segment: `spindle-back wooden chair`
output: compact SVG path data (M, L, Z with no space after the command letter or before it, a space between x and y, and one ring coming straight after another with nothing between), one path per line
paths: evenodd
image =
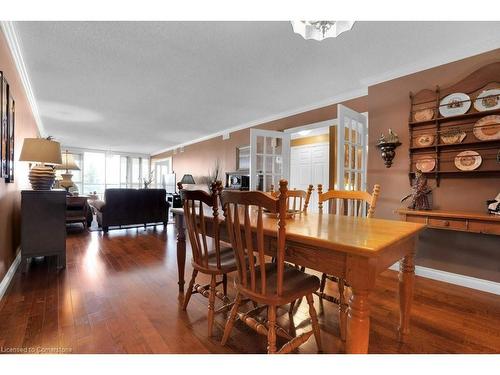
M307 211L314 186L311 183L308 187L307 191L294 189L287 191L287 206L288 210L297 213L302 213ZM279 196L279 191L275 191L274 185L271 185L271 188L269 192L270 195L276 198Z
M211 184L211 194L200 190L183 190L183 203L186 226L192 250L192 260L193 272L183 304L183 310L186 310L192 294L197 293L209 299L208 312L208 335L211 336L213 331L214 313L229 309L231 303L227 296L227 274L236 270L237 266L233 251L229 244L222 243L219 239L219 204L218 197L223 185L218 181ZM207 285L195 284L198 271L211 276L211 282ZM205 216L207 208L211 209L213 217L212 233L206 233L206 225ZM215 297L222 300L224 304L219 310L215 310ZM223 293L215 289L223 283ZM211 237L212 246L208 246L210 242L206 237ZM221 281L216 280L216 276L223 276Z
M380 193L380 185L374 185L372 194L362 191L347 191L329 190L323 193L323 188L321 184L318 185L318 197L319 213L323 212L323 203L328 201L331 205L329 210L341 215L352 216L365 216L371 219L374 215L378 198ZM343 279L323 273L319 291L315 293L321 298L339 305L339 309L340 317L339 321L340 325L340 332L342 340L345 340L346 335L347 313L347 304L345 296L345 289L346 285ZM324 292L327 279L338 283L339 298L329 295Z
M287 180L280 180L280 196L275 198L266 193L254 191L246 192L224 191L221 196L229 235L237 261L236 298L227 321L222 340L222 346L226 343L237 317L259 333L267 336L268 346L268 353L289 353L308 340L310 336L314 334L318 349L321 350L321 342L319 326L312 294L319 286L319 280L316 276L308 275L286 264L284 259L285 251L287 200ZM288 332L276 324L276 310L278 306L287 304L303 296L307 298L312 325L312 330L295 337L291 336ZM270 224L268 220L276 220L277 236L276 263L267 263L265 258L264 227L268 230L275 226L274 221ZM246 313L238 313L243 297L263 305L255 307ZM285 338L289 341L278 350L276 346L276 334ZM267 320L263 321L257 319L255 315L262 311L267 306ZM264 219L264 209L273 214L277 214L277 220L270 217Z

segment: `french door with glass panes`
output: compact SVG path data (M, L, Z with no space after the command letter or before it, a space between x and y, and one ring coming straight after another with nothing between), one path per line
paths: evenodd
M257 129L250 129L250 190L270 191L272 184L277 191L279 188L279 180L283 178L289 180L290 146L290 134L282 132Z
M336 190L351 190L366 191L367 161L367 140L368 136L367 125L367 117L349 108L339 104L338 109L337 142L337 163Z

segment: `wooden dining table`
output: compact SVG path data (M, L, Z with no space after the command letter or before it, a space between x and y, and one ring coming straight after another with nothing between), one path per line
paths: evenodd
M425 228L423 224L380 219L344 216L325 213L301 213L287 220L285 261L345 279L351 290L350 297L346 307L347 313L346 353L368 353L370 322L370 307L368 298L375 285L377 276L396 262L400 261L399 282L399 299L400 319L398 331L398 339L403 342L409 334L410 310L413 296L416 247L419 233ZM177 233L177 251L179 292L184 293L184 278L186 254L186 233L183 208L173 208ZM264 221L265 248L268 256L275 256L277 235L277 218L267 216ZM220 227L220 237L222 241L229 241L224 223ZM214 221L210 210L204 210L207 227ZM206 233L213 233L208 227Z

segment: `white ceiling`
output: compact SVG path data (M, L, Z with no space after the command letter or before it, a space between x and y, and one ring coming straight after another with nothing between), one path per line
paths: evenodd
M21 49L46 133L54 136L66 146L144 153L152 153L231 128L307 108L332 103L336 100L363 94L371 84L500 47L500 22L357 22L352 29L339 37L320 42L304 40L293 32L289 22L15 22Z

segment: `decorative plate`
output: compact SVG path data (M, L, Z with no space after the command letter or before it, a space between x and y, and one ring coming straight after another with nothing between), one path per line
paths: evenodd
M416 122L423 121L427 121L433 119L434 117L435 112L433 108L428 108L424 109L418 110L414 113L414 121L418 121Z
M476 138L480 140L495 140L500 139L500 115L492 115L481 118L474 125L473 132Z
M421 147L426 147L434 144L434 140L435 138L433 134L423 134L419 136L418 135L415 141L416 146Z
M469 150L465 151L459 153L455 158L454 162L456 167L460 170L465 171L471 171L476 169L480 166L482 162L482 158L479 153Z
M488 89L490 90L485 90L479 94L474 102L474 108L478 111L483 111L492 110L500 108L500 89Z
M458 129L451 129L447 131L443 131L440 137L442 142L445 144L455 144L460 143L465 139L466 135L465 131Z
M454 93L447 96L440 101L439 112L443 117L447 117L464 114L470 109L471 105L470 97L466 94L462 93Z
M434 158L422 158L416 162L416 168L422 172L430 172L435 169L436 161Z

